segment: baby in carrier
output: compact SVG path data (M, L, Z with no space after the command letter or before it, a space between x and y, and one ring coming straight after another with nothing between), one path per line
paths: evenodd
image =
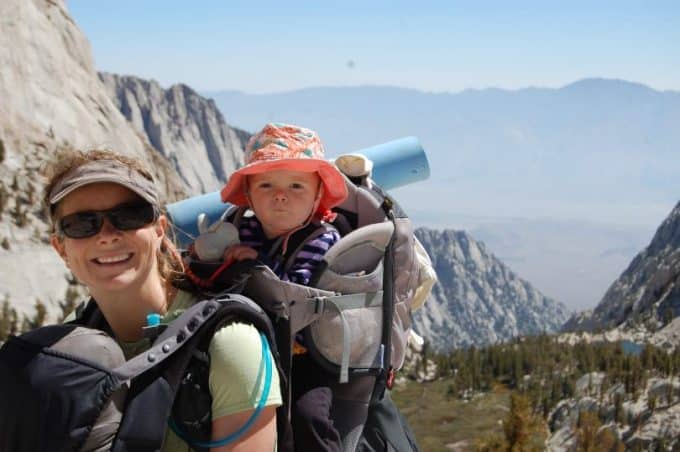
M222 257L225 264L252 259L267 265L281 280L307 285L329 249L340 239L339 232L329 225L313 238L302 243L292 262L287 263L286 255L289 249L291 238L297 232L308 228L319 230L320 225L332 221L334 215L330 210L348 197L344 178L335 166L324 159L324 147L315 131L296 126L283 124L269 124L250 139L246 147L246 166L234 172L221 192L222 200L242 208L234 221L238 231L239 243L226 248ZM292 386L292 419L296 448L300 450L341 450L341 439L330 418L332 391L317 378L321 371L307 355L302 339L298 338L294 344L293 372L295 376ZM253 215L242 215L245 208L249 208Z

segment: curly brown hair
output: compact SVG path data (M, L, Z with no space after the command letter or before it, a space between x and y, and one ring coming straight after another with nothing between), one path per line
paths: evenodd
M59 202L54 207L49 203L50 194L55 185L71 170L93 161L102 160L115 160L133 169L150 181L154 181L152 174L141 160L104 149L95 149L86 152L67 148L58 151L50 162L44 167L43 171L48 180L43 193L43 203L51 221L53 229L58 218ZM175 245L166 232L161 245L160 252L157 256L159 272L163 280L172 283L184 281L184 267L182 259Z

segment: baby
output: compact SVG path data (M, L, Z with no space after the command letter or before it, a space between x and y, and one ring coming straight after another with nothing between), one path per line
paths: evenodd
M344 177L334 165L324 159L324 149L317 133L301 127L277 123L267 125L250 139L246 147L246 166L234 172L221 192L222 200L238 206L250 208L255 215L242 217L238 222L240 244L227 248L224 253L224 262L255 259L264 263L282 280L307 285L326 252L340 239L337 230L330 228L302 246L289 268L284 267L289 240L294 233L309 226L334 219L331 209L345 200L347 193ZM342 447L340 437L330 418L332 391L320 381L320 370L296 341L292 380L293 402L293 431L297 450L339 451Z
M286 252L291 235L311 224L332 220L333 215L330 209L345 200L347 193L344 178L335 166L324 159L324 149L316 133L308 129L286 124L269 124L250 139L246 147L246 166L234 172L221 192L222 200L238 206L249 207L255 216L243 217L237 226L241 244L226 248L223 261L257 259L269 266L282 280L307 285L314 271L330 247L339 240L339 234L334 229L330 229L304 245L289 270L284 268L282 258Z

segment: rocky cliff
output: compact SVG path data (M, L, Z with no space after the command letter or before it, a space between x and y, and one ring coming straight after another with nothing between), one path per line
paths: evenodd
M190 193L195 194L218 190L224 183L233 170L243 164L243 143L241 138L248 135L229 127L212 99L205 99L187 86L180 84L164 89L156 82L141 79L137 77L100 73L99 76L115 105L130 122L136 131L146 136L151 144L166 159L170 161L179 174Z
M165 91L153 83L124 77L104 76L105 84L96 71L88 41L71 18L63 0L3 0L0 5L0 145L0 303L5 297L19 312L30 313L37 298L54 312L57 300L62 300L68 287L69 272L48 244L49 230L40 203L41 192L45 182L39 169L61 147L71 147L79 149L106 148L142 158L152 170L167 200L172 201L204 189L216 189L228 172L241 162L243 132L228 128L212 102L198 96L187 87L178 86ZM120 81L132 123L121 112L118 96L109 96ZM199 174L205 179L203 184L197 180ZM175 168L187 169L179 174Z
M571 318L564 327L565 331L605 329L616 327L631 327L643 323L652 329L656 329L680 315L680 203L678 203L657 230L649 245L635 257L628 267L606 292L602 300L592 312L581 313Z
M450 230L438 231L421 228L415 232L430 256L438 276L438 281L423 308L414 314L414 328L438 350L445 350L462 346L487 344L510 339L517 336L557 330L567 318L569 313L564 305L544 296L527 282L521 279L488 251L483 243L477 242L466 232Z
M3 169L14 172L24 169L24 156L36 148L38 157L47 157L57 147L66 145L81 149L108 148L144 159L153 167L163 186L169 186L175 196L181 187L174 171L128 123L111 101L97 75L88 41L70 17L63 0L3 0L0 4L0 97L0 134L6 153Z

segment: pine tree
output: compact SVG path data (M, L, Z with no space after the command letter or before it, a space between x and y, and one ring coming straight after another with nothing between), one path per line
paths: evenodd
M655 410L657 402L656 398L657 397L652 394L649 394L648 397L648 407L651 412L652 412Z
M34 317L30 319L27 317L24 318L23 326L22 330L26 331L34 329L44 325L47 317L47 310L45 306L40 299L36 299L35 308L35 312Z
M600 450L598 447L597 433L601 425L601 423L596 413L589 411L581 411L578 416L576 433L577 447L579 451L588 452L592 452Z
M67 316L74 310L77 304L76 302L79 298L80 295L77 289L75 284L69 284L66 291L64 301L58 303L61 310L61 313L58 320L60 323L64 321Z
M10 296L6 295L0 313L0 343L4 342L9 336L11 332L11 308L9 302L9 297Z
M623 424L625 419L624 420L623 403L623 395L617 392L614 396L614 420L616 423Z
M7 202L9 198L6 187L5 187L4 183L0 182L0 217L1 217L7 204Z
M522 395L514 391L511 394L510 410L503 425L506 440L508 444L509 450L515 450L522 451L527 444L529 438L530 420L529 401Z

